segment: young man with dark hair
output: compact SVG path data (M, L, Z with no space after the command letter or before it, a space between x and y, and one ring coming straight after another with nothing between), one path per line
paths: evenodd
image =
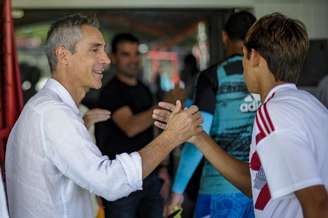
M52 73L44 88L28 101L11 131L7 144L6 157L6 179L10 218L33 218L37 217L48 218L89 218L94 217L91 200L91 192L110 200L114 200L128 195L134 191L142 189L142 179L149 175L164 158L178 145L184 142L193 132L198 131L201 120L196 107L180 112L176 110L175 115L170 122L170 127L146 146L138 151L130 154L124 153L118 155L112 160L102 154L92 140L81 118L78 106L82 99L90 88L99 89L102 84L101 80L104 69L110 62L105 50L105 42L96 22L88 17L76 14L64 17L52 24L48 33L46 44L47 55Z
M327 143L328 139L328 111L315 97L304 91L297 89L295 83L303 66L309 45L308 35L303 24L298 21L277 13L262 17L248 32L243 50L244 54L243 62L245 80L249 91L260 94L262 103L257 112L253 130L249 164L237 160L216 145L214 141L204 133L198 135L190 139L203 152L206 157L222 174L228 180L246 194L253 197L255 212L256 217L295 218L308 217L315 218L328 217L328 197L327 193L328 179ZM160 110L154 112L154 116L164 121L168 113ZM163 108L172 109L172 105L162 103ZM157 123L161 128L166 126L162 123Z
M222 32L222 36L226 58L221 62L200 73L195 92L195 99L194 104L198 106L204 119L203 128L224 150L240 160L247 162L253 122L258 103L251 93L248 92L243 78L242 55L242 48L245 37L248 30L257 19L250 13L245 11L241 11L233 14L229 17ZM200 218L208 216L215 217L254 217L251 199L246 196L230 183L207 161L205 161L202 171L199 191L195 209L195 217ZM168 211L177 206L181 206L183 199L183 193L191 176L201 162L203 155L193 144L185 144L182 151L180 160L172 190L172 194Z

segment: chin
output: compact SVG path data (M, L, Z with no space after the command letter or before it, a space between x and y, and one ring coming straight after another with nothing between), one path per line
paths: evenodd
M102 86L102 82L98 82L96 83L90 88L95 89L100 89Z

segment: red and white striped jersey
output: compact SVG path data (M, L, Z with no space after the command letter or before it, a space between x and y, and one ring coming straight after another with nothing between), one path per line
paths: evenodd
M327 157L328 153L328 110L314 97L310 94L304 91L298 90L294 84L283 84L273 88L268 95L266 99L258 109L254 124L250 155L250 168L252 183L253 198L256 217L261 218L275 217L280 218L296 218L303 217L302 209L294 193L295 191L318 184L324 184L328 189L328 161Z

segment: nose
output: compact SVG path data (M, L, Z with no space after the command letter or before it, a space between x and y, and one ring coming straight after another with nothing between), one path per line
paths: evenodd
M139 63L140 61L140 56L138 55L134 55L132 58L132 62L135 63Z
M103 53L100 58L100 63L107 65L108 65L112 62L111 61L106 52L103 52Z

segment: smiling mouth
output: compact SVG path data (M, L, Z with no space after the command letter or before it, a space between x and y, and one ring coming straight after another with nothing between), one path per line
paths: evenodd
M92 72L99 75L103 75L103 73L104 69L100 69L102 70L95 70Z
M93 71L94 78L97 80L101 81L103 77L103 70L95 70L97 71Z

